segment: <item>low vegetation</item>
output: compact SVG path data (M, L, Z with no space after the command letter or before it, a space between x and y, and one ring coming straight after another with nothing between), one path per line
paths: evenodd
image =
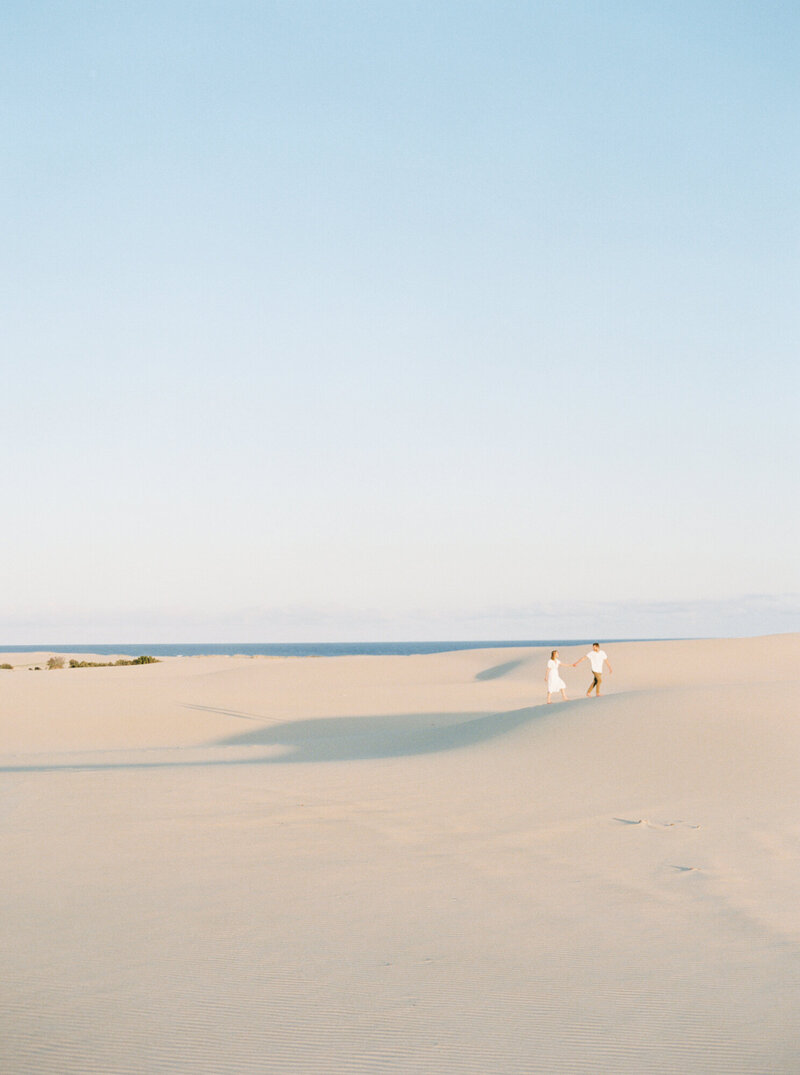
M63 669L65 666L65 661L63 657L57 656L51 656L47 662L47 668L50 670Z
M0 669L5 670L13 670L13 665L6 663L2 663L4 664L0 664Z
M69 668L106 667L129 666L156 663L160 663L159 659L148 655L141 655L132 659L121 659L111 662L97 662L81 661L74 659L70 659L69 664Z

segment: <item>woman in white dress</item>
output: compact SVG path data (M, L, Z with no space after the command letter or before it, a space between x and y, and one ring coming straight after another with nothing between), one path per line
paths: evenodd
M553 650L547 664L547 671L545 677L547 696L546 700L549 705L551 702L551 694L559 690L564 701L568 700L565 691L567 686L559 674L559 667L561 663L558 650Z

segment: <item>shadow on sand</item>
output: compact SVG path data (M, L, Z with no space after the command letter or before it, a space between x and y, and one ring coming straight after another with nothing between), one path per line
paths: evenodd
M524 659L515 659L486 669L476 674L474 678L478 681L486 681L501 678L517 668L524 663Z
M441 752L473 745L502 735L534 719L543 707L538 706L502 713L423 713L383 716L323 718L295 721L263 727L218 741L215 745L225 747L278 746L286 748L282 755L265 759L273 763L366 760Z
M91 762L88 751L76 754L73 761L34 764L0 765L0 772L91 771L255 765L371 760L414 756L456 750L492 740L544 716L566 708L563 704L558 706L539 705L500 713L441 713L324 718L264 724L247 732L196 746L123 752L129 754L162 754L162 759L105 760L112 751L103 751L104 761ZM278 754L225 757L224 753L237 747L243 749L264 747L285 748ZM192 708L250 720L269 719L220 708L186 705ZM182 752L218 750L224 755L201 758L180 758Z

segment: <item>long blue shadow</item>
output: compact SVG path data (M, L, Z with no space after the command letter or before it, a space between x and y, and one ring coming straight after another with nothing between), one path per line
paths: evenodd
M569 703L551 706L539 705L501 713L461 714L444 713L326 718L284 722L261 727L249 732L189 748L196 749L264 747L285 746L285 752L275 756L179 760L81 762L0 766L0 772L93 771L268 765L370 760L438 753L465 748L500 737L545 716L552 716L577 703ZM201 708L229 716L246 716L233 710Z

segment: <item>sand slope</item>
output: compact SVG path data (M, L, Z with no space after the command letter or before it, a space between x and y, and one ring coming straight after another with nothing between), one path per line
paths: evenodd
M7 879L0 892L3 929L0 1070L6 1073L428 1072L798 1072L800 1065L796 1012L800 1001L799 636L762 639L607 646L614 670L603 699L585 701L586 664L564 676L575 701L543 707L544 651L501 649L414 657L309 659L189 658L132 668L0 673L1 844Z

